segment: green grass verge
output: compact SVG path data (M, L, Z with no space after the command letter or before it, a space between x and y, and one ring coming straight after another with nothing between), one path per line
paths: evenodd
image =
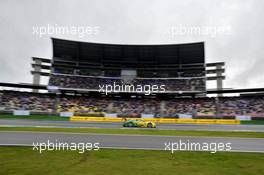
M137 174L142 175L208 175L220 175L224 174L233 175L264 175L263 163L264 161L264 156L257 153L242 153L220 152L213 154L206 152L177 152L173 154L163 151L128 150L118 150L104 149L97 151L93 151L80 154L74 151L47 151L41 154L36 151L33 151L32 148L18 147L0 147L0 174L25 175L48 175L109 175L133 175Z
M38 115L22 116L16 116L8 114L1 114L0 117L0 119L18 119L33 120L43 120L48 121L46 120L53 121L69 121L69 118L67 117L62 117L54 115Z
M264 138L264 132L241 132L219 131L205 131L175 130L164 130L142 129L101 129L93 128L51 128L29 127L0 127L0 131L24 131L45 132L60 132L81 133L87 133L108 134L125 134L146 135L160 135L181 136L201 136L222 137L234 137L253 138Z
M248 124L257 125L264 125L264 120L252 120L250 121L241 121L241 124L247 124L250 125Z

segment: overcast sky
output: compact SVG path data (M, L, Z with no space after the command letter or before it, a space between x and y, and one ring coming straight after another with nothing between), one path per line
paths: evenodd
M115 43L130 44L169 44L195 42L205 41L206 62L217 62L222 61L226 62L226 79L224 83L224 87L229 88L243 88L264 87L264 24L263 20L264 12L264 1L262 0L188 0L181 1L171 0L0 0L0 82L12 82L19 83L21 82L32 83L32 77L30 73L31 67L31 56L52 58L52 52L51 37L91 42ZM74 33L62 34L58 32L40 35L37 31L40 27L47 28L48 26L69 28L82 27L92 29L92 33L87 33L83 36ZM189 32L195 28L197 32ZM209 88L213 88L213 84L209 84ZM217 28L217 32L213 31Z

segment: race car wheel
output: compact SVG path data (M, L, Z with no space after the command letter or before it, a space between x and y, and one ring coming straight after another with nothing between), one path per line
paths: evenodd
M152 123L148 123L147 126L147 128L152 128Z

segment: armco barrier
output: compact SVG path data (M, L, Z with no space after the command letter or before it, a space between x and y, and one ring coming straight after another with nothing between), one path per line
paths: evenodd
M150 118L146 119L141 119L147 121L152 121L158 123L164 123L171 124L175 123L188 124L240 124L240 121L238 120L224 119L174 119L156 118ZM126 121L122 118L118 118L100 117L86 117L74 116L70 118L70 121L91 122L123 122ZM131 118L127 118L128 121ZM133 119L135 119L134 117Z
M240 120L232 120L225 119L221 120L216 120L216 124L240 124Z

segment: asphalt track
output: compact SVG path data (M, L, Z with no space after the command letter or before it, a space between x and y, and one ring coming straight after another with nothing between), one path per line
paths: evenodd
M50 127L71 128L114 128L119 129L117 128L122 128L122 123L94 122L81 122L59 121L48 121L26 120L21 120L14 119L10 120L6 119L0 119L0 126L14 126L35 127ZM219 125L221 124L216 125L198 124L158 124L156 129L167 130L195 130L216 131L245 131L260 132L264 132L264 125Z
M207 143L209 144L214 143L218 144L221 143L225 144L230 143L231 151L238 152L259 152L264 153L264 139L256 138L234 138L212 137L203 137L181 136L160 136L138 135L130 135L98 134L76 133L65 133L43 132L32 132L10 131L0 131L0 145L14 145L33 146L33 142L35 144L51 142L55 144L56 143L69 143L67 144L76 143L76 144L83 143L99 143L100 148L130 149L158 150L165 150L166 146L165 143L170 145L174 144L174 149L178 149L175 144L184 143L198 143L200 144ZM167 151L171 152L170 150Z

